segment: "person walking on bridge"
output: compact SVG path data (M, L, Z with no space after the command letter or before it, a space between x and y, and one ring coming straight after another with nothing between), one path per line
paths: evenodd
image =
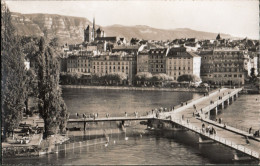
M249 129L249 133L250 135L252 131L252 127L250 127Z

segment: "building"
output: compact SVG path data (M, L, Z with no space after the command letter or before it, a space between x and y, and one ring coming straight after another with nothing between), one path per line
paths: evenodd
M154 49L150 49L149 54L149 59L148 64L149 62L148 70L150 73L155 74L162 73L166 73L166 58L168 51L168 49L166 48L156 48Z
M166 60L166 74L173 77L175 81L176 80L177 80L180 75L187 74L192 74L197 76L200 77L200 71L201 61L201 57L192 52L188 52L185 47L181 47L177 48L171 48L168 53Z
M67 58L59 57L57 59L59 63L60 67L60 72L67 72Z
M95 41L96 38L101 38L105 36L104 30L103 32L99 27L96 31L95 22L95 17L93 20L93 24L92 28L88 25L86 29L84 29L84 42L91 42Z
M67 71L68 73L72 72L77 73L86 73L84 74L88 73L91 74L91 63L90 58L89 56L85 56L73 55L74 56L69 56L67 59Z
M147 50L145 49L138 53L137 58L137 73L142 72L149 72L149 50Z
M103 76L108 74L117 73L125 73L129 84L132 84L133 78L135 76L136 72L136 56L132 54L122 53L124 52L119 52L117 53L116 53L108 55L103 55L97 56L92 58L92 74L94 75Z
M119 52L134 53L136 55L138 55L136 54L144 48L144 45L127 45L129 46L125 45L115 45L113 49L112 50L113 54L115 52Z
M246 78L251 67L250 60L250 58L247 51L246 50L232 49L226 48L222 48L220 49L206 50L200 51L199 55L201 56L201 77L204 82L207 82L212 84L221 85L243 85Z

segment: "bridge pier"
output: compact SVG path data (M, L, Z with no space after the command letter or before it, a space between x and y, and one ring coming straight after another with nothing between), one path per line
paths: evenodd
M86 128L87 122L83 122L84 124L84 131L86 131Z
M215 110L215 115L219 114L218 113L218 107L216 106L214 110Z
M225 101L227 106L230 105L229 98Z
M222 111L224 108L224 102L223 102L220 104L221 106Z
M214 143L214 141L209 139L204 139L200 136L202 135L199 135L199 142L197 143L201 144Z

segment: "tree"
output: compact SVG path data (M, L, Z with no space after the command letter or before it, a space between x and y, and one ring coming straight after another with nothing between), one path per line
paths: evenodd
M250 73L250 80L248 80L252 83L255 83L257 80L256 71L255 73L255 68L251 68Z
M61 96L61 90L59 86L59 66L58 62L56 58L54 58L52 48L46 45L44 40L45 39L41 38L39 44L39 51L37 55L37 61L38 65L37 69L38 75L38 91L39 89L38 98L39 99L38 106L40 115L44 121L44 138L46 138L50 135L55 134L59 131L64 131L66 124L68 116L67 115L67 109L65 104Z
M255 70L255 68L251 68L250 72L250 76L253 78L256 77Z
M22 119L24 104L25 100L26 88L25 84L26 82L26 74L23 54L21 48L21 44L15 35L15 30L11 22L11 15L9 10L5 3L1 0L1 64L2 70L1 74L2 80L1 78L1 83L2 89L1 87L2 108L1 106L2 112L3 140L10 134L8 133L12 132L17 127Z
M152 74L148 72L139 72L141 73L137 73L135 77L135 80L140 81L148 81L152 78Z
M182 74L184 75L180 75L177 80L179 82L190 82L188 83L195 82L193 83L197 82L200 82L201 81L199 77L195 75L191 74Z

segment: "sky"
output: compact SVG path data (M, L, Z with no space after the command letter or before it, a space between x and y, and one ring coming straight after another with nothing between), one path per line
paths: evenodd
M201 31L229 34L236 37L246 37L254 39L259 39L259 0L253 0L184 0L144 0L140 1L134 0L113 0L101 1L103 0L93 1L89 0L85 1L23 1L16 1L6 0L7 5L12 12L27 13L44 13L65 15L72 16L84 17L92 21L94 16L96 24L103 26L107 26L117 24L129 26L138 25L145 25L156 28L165 29L188 28Z

